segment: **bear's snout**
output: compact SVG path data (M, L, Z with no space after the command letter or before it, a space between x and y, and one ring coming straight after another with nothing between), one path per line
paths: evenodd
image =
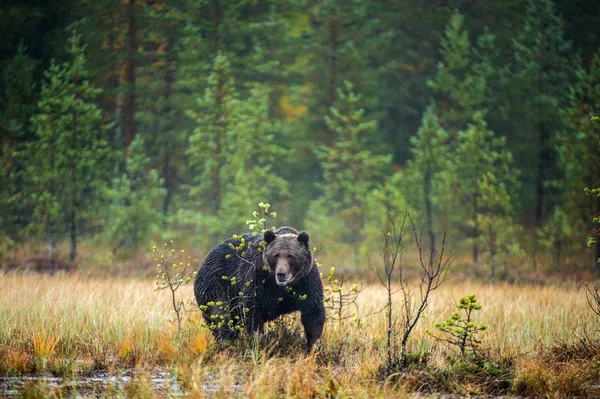
M277 266L275 270L275 277L276 283L280 286L284 286L288 285L291 281L292 274L290 270L289 264L288 264L284 262L280 262Z
M287 274L285 272L281 271L277 273L277 281L280 282L285 282L287 279Z

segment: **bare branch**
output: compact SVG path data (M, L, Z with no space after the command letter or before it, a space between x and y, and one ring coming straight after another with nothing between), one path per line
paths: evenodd
M423 239L424 229L418 230L414 221L408 212L403 213L396 210L387 210L387 229L383 233L384 237L382 250L383 270L377 270L377 275L381 283L386 288L387 302L384 308L387 314L387 371L392 372L397 368L406 367L407 343L417 323L427 307L431 292L435 290L444 282L447 269L453 258L446 255L448 242L446 234L443 235L439 251L433 242L428 253L424 250ZM414 241L419 257L418 300L415 300L415 292L411 290L404 274L403 252L404 248L403 242L407 222L409 222ZM396 293L401 293L402 332L398 330L398 318L393 314L394 308L392 295ZM392 287L393 279L397 279L399 287L396 291Z
M588 304L591 309L596 315L600 317L600 293L598 289L598 285L594 285L593 289L586 283L586 297Z

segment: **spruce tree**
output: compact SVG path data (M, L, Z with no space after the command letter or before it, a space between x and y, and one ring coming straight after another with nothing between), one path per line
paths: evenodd
M560 197L553 183L561 177L554 141L556 134L564 129L564 123L559 112L567 106L568 88L572 82L577 57L573 55L570 42L565 38L564 23L557 13L551 0L529 0L526 7L526 13L522 27L513 41L514 61L510 71L506 71L507 89L512 92L505 117L509 121L519 121L515 128L518 132L519 145L514 147L518 168L523 171L523 187L521 199L525 212L531 215L534 227L540 228L547 216L551 214Z
M475 112L486 113L488 93L486 77L487 68L483 67L489 62L486 57L485 50L490 51L488 47L492 47L493 37L487 33L478 39L479 47L475 48L471 45L468 34L464 27L464 16L456 11L451 17L446 27L445 34L441 41L441 54L442 60L438 63L436 76L428 82L433 91L440 124L444 128L451 134L450 140L454 139L458 131L466 127Z
M475 113L473 120L466 129L458 133L458 144L454 160L455 186L454 204L457 210L454 221L469 238L472 244L473 262L478 264L480 260L480 252L484 252L489 260L494 275L496 255L517 251L512 205L510 199L517 187L518 171L512 167L512 155L506 148L506 140L502 137L497 137L489 130L482 113Z
M185 2L170 0L164 0L144 9L141 15L144 29L139 32L138 40L144 43L138 52L140 66L137 71L139 81L145 83L137 87L138 96L136 118L138 125L138 135L142 135L145 146L144 151L150 162L149 167L159 173L166 191L162 201L163 226L167 226L173 211L180 207L180 186L187 181L184 172L187 166L187 159L185 155L189 134L193 129L192 119L185 117L185 113L197 92L198 81L205 81L205 73L198 73L198 66L203 65L202 59L197 59L199 48L185 48L186 52L191 50L195 71L189 75L181 70L183 66L190 66L182 56L182 43L189 38L186 23L189 17L185 9Z
M314 138L321 144L332 146L335 141L335 133L326 119L335 117L330 111L337 106L339 89L344 89L344 81L352 81L359 92L364 93L369 87L365 69L366 59L362 57L359 51L369 11L368 3L358 0L323 0L315 3L313 7L309 7L311 28L307 37L307 44L309 51L307 70L311 93L309 101L310 130L318 135Z
M196 226L199 230L221 236L227 232L238 231L244 224L249 209L253 208L256 203L268 199L272 202L279 202L287 199L289 190L287 181L278 174L276 166L282 164L285 153L284 149L275 143L274 136L277 129L269 114L269 95L267 89L260 84L251 88L246 98L240 98L233 79L230 74L230 65L226 56L219 53L215 60L204 96L198 99L198 112L189 112L195 118L196 128L190 137L188 152L191 170L195 177L191 186L190 193L193 202L190 206L196 219Z
M365 223L365 205L369 193L383 182L385 171L391 161L391 155L377 155L372 149L373 145L369 140L376 132L376 120L366 120L360 101L361 97L355 93L352 84L346 80L344 90L338 90L338 105L331 108L331 117L326 117L326 123L335 135L333 146L320 146L318 155L323 171L323 181L320 185L323 195L311 206L310 217L315 221L336 218L344 224L342 228L344 241L359 244L363 239L363 231Z
M107 190L106 196L109 204L106 208L105 224L103 228L103 234L107 239L114 255L131 254L148 242L152 233L156 232L161 225L162 217L162 202L166 191L162 186L162 182L156 170L150 168L150 158L145 154L143 139L138 135L131 144L126 156L124 173L113 179L111 185Z
M506 201L505 189L488 190L490 181L497 181L498 185L508 184L510 190L515 189L516 175L510 167L511 157L503 138L498 138L487 127L486 118L493 95L488 88L488 82L495 73L493 61L495 54L494 37L486 30L477 38L476 45L471 44L468 33L464 26L464 17L456 11L450 18L441 42L441 60L438 64L436 76L428 82L434 93L434 102L425 115L421 129L412 143L413 162L409 171L420 180L423 191L430 194L424 196L423 207L428 234L433 239L433 220L435 214L445 229L455 228L458 233L468 238L472 245L473 263L479 264L482 245L495 258L497 243L495 232L489 229L482 231L481 224L489 225L489 219L508 217L507 223L513 225L511 201ZM512 246L512 242L503 247Z
M27 141L32 140L32 132L30 119L35 110L35 105L38 95L38 86L35 73L38 63L28 55L26 47L21 42L14 57L4 65L0 82L0 201L3 205L0 210L0 253L5 254L9 248L25 235L25 227L31 222L31 210L24 198L29 184L29 178L25 172L26 160L24 156L19 156L25 148Z
M201 211L214 214L222 206L223 172L223 167L225 163L225 141L229 127L233 124L232 107L237 95L231 75L229 62L225 54L219 53L214 59L213 68L208 78L208 85L202 97L196 98L197 108L189 111L190 116L196 121L196 127L189 139L188 155L190 167L194 177L192 182L193 186L191 193L193 197L202 198L201 205Z
M448 201L452 194L450 190L453 164L450 160L447 149L448 133L440 126L434 104L430 106L423 115L422 123L416 135L411 140L412 160L408 162L406 173L408 179L413 207L418 210L424 219L425 227L431 248L435 248L435 231L437 227L447 231L449 227L447 215L451 213L451 201ZM418 189L418 194L415 194L414 186Z
M50 257L53 257L57 239L60 235L68 233L70 244L70 259L74 260L77 254L76 250L80 235L89 219L94 220L99 198L97 194L102 187L110 165L107 161L110 154L107 144L107 126L100 110L93 102L100 92L90 83L84 53L85 48L79 45L79 36L74 33L69 42L67 61L60 64L54 61L46 72L37 112L32 118L33 128L37 137L29 146L30 161L28 172L33 181L34 191L32 198L35 208L35 215L45 231L50 244Z
M556 142L561 167L564 171L564 200L561 206L568 215L573 215L570 219L570 223L576 231L590 233L588 226L589 220L589 214L600 214L600 197L594 195L590 198L582 195L581 187L591 188L597 187L600 174L600 123L594 123L593 118L600 110L600 50L593 58L589 68L579 67L576 73L576 82L570 87L569 106L562 114L566 123L566 129L558 134ZM600 244L596 242L595 247L594 265L600 272L600 266L596 263L600 255ZM571 245L577 247L577 243L565 242L568 237L557 237L563 246ZM577 242L582 242L584 237L576 236Z

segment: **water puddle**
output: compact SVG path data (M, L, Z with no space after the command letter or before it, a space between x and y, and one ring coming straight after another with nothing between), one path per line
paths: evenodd
M160 398L165 397L181 397L186 396L176 379L170 373L163 371L155 371L150 373L128 370L115 375L110 375L106 372L101 371L88 376L77 376L73 378L68 378L49 376L40 376L36 375L13 377L0 377L0 397L14 398L23 396L36 397L46 397L51 396L81 398L86 397L118 396L153 397Z

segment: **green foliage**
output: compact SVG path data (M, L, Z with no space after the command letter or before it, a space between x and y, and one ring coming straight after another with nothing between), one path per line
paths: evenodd
M275 230L275 227L269 228L267 223L269 219L273 219L277 217L277 212L269 210L271 205L267 202L260 202L258 205L259 211L254 211L252 215L256 219L250 219L245 222L247 226L249 231L256 234L263 233L269 229Z
M515 236L519 229L515 220L511 197L518 189L517 179L518 173L512 166L512 156L506 147L506 140L489 131L485 120L490 94L487 83L493 74L491 58L494 53L494 38L487 31L478 38L476 46L472 46L464 26L464 16L455 12L450 18L441 46L442 61L438 63L436 76L429 83L436 93L436 100L424 113L421 126L417 134L411 141L412 160L407 165L407 186L412 188L409 201L424 218L429 241L434 244L434 231L439 228L458 232L473 244L473 261L479 264L481 247L494 276L497 262L496 257L518 252L518 247Z
M517 160L516 168L523 170L521 195L522 213L533 215L534 226L539 228L559 202L560 192L553 183L561 178L562 168L558 167L558 159L554 143L557 134L564 130L564 120L561 116L561 111L567 104L569 87L573 81L573 73L577 68L578 57L574 56L570 42L566 39L564 23L558 14L551 0L528 0L526 7L525 21L512 42L514 60L510 69L503 72L506 80L506 91L510 93L509 104L499 105L506 110L505 119L514 134L509 135L510 142L518 139L519 145L513 145L512 149Z
M35 110L35 103L37 99L37 84L35 74L38 62L29 55L25 46L21 42L14 57L4 66L2 73L2 85L4 92L0 99L0 107L3 111L0 115L0 135L2 141L19 138L30 137L30 118Z
M436 227L448 231L448 215L452 215L452 202L443 200L452 196L451 189L453 177L453 169L454 165L448 155L448 132L440 126L435 105L430 105L423 116L422 123L416 135L411 140L411 151L413 158L408 163L406 171L407 191L411 193L409 200L411 204L423 217L430 241Z
M18 154L24 150L26 140L30 140L32 135L30 119L34 111L38 95L38 87L35 74L38 62L29 56L26 48L21 41L14 57L7 62L3 68L0 83L0 146L0 201L3 205L0 210L0 254L4 255L27 235L24 229L31 220L30 210L25 199L27 187L30 182L25 171L27 161L25 157Z
M360 106L360 96L354 93L352 84L345 81L345 90L338 90L339 105L331 108L332 116L326 118L327 124L335 134L335 143L331 146L320 146L318 155L323 171L322 196L311 205L309 217L315 225L327 224L336 219L341 223L339 233L346 242L359 243L363 240L365 221L366 200L370 192L381 185L385 172L391 160L390 155L377 155L370 148L370 143L365 139L375 132L376 124L374 120L365 121L364 110Z
M70 60L61 64L53 62L46 72L37 112L31 120L38 139L30 143L28 150L29 159L28 172L33 182L31 200L35 207L36 223L46 231L46 236L50 242L52 257L56 236L69 230L71 243L71 259L75 258L79 231L97 221L94 217L98 208L103 179L107 176L111 153L106 139L107 125L102 115L102 111L92 102L101 91L90 83L85 61L84 48L79 45L79 36L73 33L68 50Z
M442 336L437 336L427 329L428 334L437 339L445 342L458 348L462 356L465 357L469 348L475 356L482 342L478 335L481 332L487 330L488 326L483 324L476 324L473 320L473 312L481 309L481 305L478 304L474 294L469 294L459 300L457 305L458 311L454 312L450 317L443 322L438 322L434 325Z
M188 153L192 170L197 171L191 191L192 198L196 199L193 210L196 214L198 230L220 235L234 229L245 221L245 212L262 198L273 198L279 201L285 200L289 196L288 182L278 176L276 165L283 162L286 153L283 148L274 143L274 133L276 126L269 119L268 91L262 86L256 86L251 89L248 98L243 100L239 97L229 70L230 66L226 56L220 53L215 59L213 70L209 78L209 86L198 102L201 112L190 112L196 120L197 126L190 138Z
M107 190L106 196L109 204L106 208L106 223L104 227L103 236L107 239L114 254L129 255L145 244L161 225L162 217L160 206L165 194L165 190L162 186L162 181L155 170L149 169L150 159L144 152L144 140L138 135L130 145L125 162L125 170L121 175L113 180L111 185Z
M489 131L481 113L475 113L473 123L469 124L467 129L458 133L458 145L454 160L455 184L454 188L455 208L462 210L454 215L459 217L454 220L473 242L473 257L475 262L479 262L479 248L483 248L484 254L488 256L493 277L495 270L495 258L497 254L505 255L519 252L516 237L518 228L513 218L511 195L518 186L517 179L519 172L512 167L512 155L506 148L506 140L502 137L495 137L494 133Z
M597 207L597 212L592 219L593 223L600 225L600 187L595 188L591 188L586 187L585 190L586 195L596 197ZM600 235L600 228L598 228L595 236L589 237L587 245L589 246L596 245L596 261L599 266L600 264L600 243L599 239ZM595 116L590 119L596 124L600 124L600 117ZM600 144L600 141L597 143Z
M600 176L600 124L594 114L600 107L600 50L594 56L588 69L581 67L576 71L577 79L570 89L570 105L562 113L567 124L565 130L557 135L556 141L560 164L564 171L563 187L565 191L564 202L561 206L570 215L579 215L579 217L571 217L570 222L573 226L573 235L559 238L563 247L578 248L576 241L583 242L583 234L589 235L589 224L588 215L600 213L600 202L598 189L594 189L598 184L598 176ZM588 247L596 244L597 230L588 240ZM581 195L581 187L585 187L585 193L593 199ZM600 249L596 250L595 261L600 255ZM593 220L597 223L598 215ZM575 232L584 233L580 235Z
M197 172L191 192L193 198L198 198L194 211L199 212L197 228L215 234L221 234L234 229L245 221L245 212L262 198L270 197L282 201L289 195L287 182L276 174L276 165L284 160L285 150L274 143L274 132L276 127L269 119L268 93L262 86L256 86L250 90L249 98L243 100L239 97L229 73L229 62L223 54L219 54L215 59L214 67L209 80L210 85L198 102L201 112L193 113L197 126L190 138L188 153L191 167Z
M482 261L489 265L492 279L496 276L496 266L499 261L507 261L510 256L521 256L522 252L518 239L522 229L516 220L511 200L515 193L516 179L517 172L513 170L507 171L513 175L503 175L497 171L485 173L478 183L479 193L477 200L477 212L474 222L480 232L475 240L482 249Z
M437 97L424 114L421 126L417 134L411 141L412 160L408 163L407 174L411 194L409 200L423 217L429 241L434 244L434 231L439 228L457 232L470 241L473 246L473 261L479 265L481 248L491 268L492 277L495 273L497 257L519 252L515 236L519 229L515 220L511 197L518 189L518 172L512 166L512 156L506 147L506 140L489 131L485 120L491 95L487 82L494 74L492 60L495 55L494 37L486 31L478 37L476 46L472 46L465 28L463 15L455 13L450 17L441 46L442 61L438 63L436 77L428 82Z
M350 244L359 256L367 255L388 204L410 209L425 222L427 240L434 244L434 231L445 230L472 245L475 261L493 268L518 252L514 236L538 259L551 252L562 266L579 264L585 236L595 236L586 215L598 213L596 197L583 196L580 187L597 188L598 163L597 127L589 123L597 102L598 36L592 28L600 23L595 7L583 2L531 0L430 2L407 0L402 2L233 0L89 1L81 3L66 0L58 7L11 2L0 5L0 67L0 187L1 253L42 231L53 244L69 235L75 243L81 234L112 235L113 246L119 246L116 232L132 206L117 212L118 200L102 198L111 190L121 191L121 197L133 197L121 175L118 186L111 186L136 135L143 138L148 169L159 175L165 192L159 197L152 189L134 201L151 203L152 216L171 237L195 229L208 241L223 236L245 220L245 209L268 197L285 209L285 224L335 230L336 241L325 245L334 252ZM91 156L74 148L77 168L58 158L56 149L68 147L65 133L49 139L49 129L68 132L68 115L60 113L85 86L90 90L85 102L102 111L95 129L105 143ZM483 170L470 174L474 147L458 157L475 114L480 114L495 138L506 137L503 149L512 154L511 170L519 184L507 181L505 171ZM86 58L84 77L70 86L68 73L58 69L75 68L66 28L85 32ZM55 104L48 102L50 79L44 84L46 109L38 109L42 70L54 70ZM79 143L93 143L82 132L87 129L82 114L77 116ZM75 200L70 186L63 183L76 175ZM103 151L116 155L114 162L103 162ZM457 180L460 173L468 175L468 183ZM98 158L105 167L92 166ZM99 216L116 215L119 221ZM42 121L40 114L55 115Z
M379 251L381 246L381 226L385 226L388 222L388 217L387 212L391 209L395 209L402 210L413 215L421 215L414 210L419 206L412 203L408 204L408 199L413 199L411 194L415 191L408 182L409 178L404 171L399 171L386 178L385 183L371 190L366 199L365 206L365 217L364 240L360 248L360 255L367 259L375 251ZM331 244L327 242L328 250Z
M464 128L475 112L485 112L485 106L488 93L485 71L481 64L485 59L478 59L478 54L470 44L468 33L464 28L464 16L456 11L451 17L446 27L445 34L441 41L441 51L442 60L438 63L436 77L429 81L429 85L437 95L437 104L440 115L440 124L452 133ZM488 36L480 38L479 43L489 45L493 42L493 37L486 33Z
M245 320L255 311L247 306L247 299L255 298L258 284L264 283L264 280L258 282L254 277L245 281L238 281L237 275L222 275L221 279L223 298L218 302L211 301L207 303L199 304L199 310L210 312L210 322L207 326L210 330L219 329L224 329L236 334L245 332ZM259 202L257 210L252 213L253 219L246 220L246 224L251 233L261 235L257 241L246 240L243 235L233 234L233 242L229 242L229 248L236 252L225 255L226 258L237 257L241 259L248 253L255 251L261 253L265 245L261 234L268 230L275 230L275 226L269 226L268 221L277 217L277 212L270 209L271 205L267 202ZM307 295L298 294L290 287L286 287L286 295L305 300ZM234 286L237 294L231 297L229 293L229 285ZM239 310L243 317L233 315L235 310ZM263 264L263 270L267 270L267 266ZM278 298L280 302L284 298Z
M310 26L305 35L305 45L310 51L306 58L300 60L306 64L304 73L308 76L310 95L308 102L308 128L312 139L316 139L317 143L332 146L337 138L335 130L327 119L336 118L332 108L339 108L338 100L344 101L340 96L340 90L347 90L347 80L358 86L356 91L365 94L365 103L373 97L366 95L372 75L367 72L366 64L368 59L361 54L361 48L366 40L362 39L372 28L368 10L369 4L358 0L326 0L310 4L307 9Z

